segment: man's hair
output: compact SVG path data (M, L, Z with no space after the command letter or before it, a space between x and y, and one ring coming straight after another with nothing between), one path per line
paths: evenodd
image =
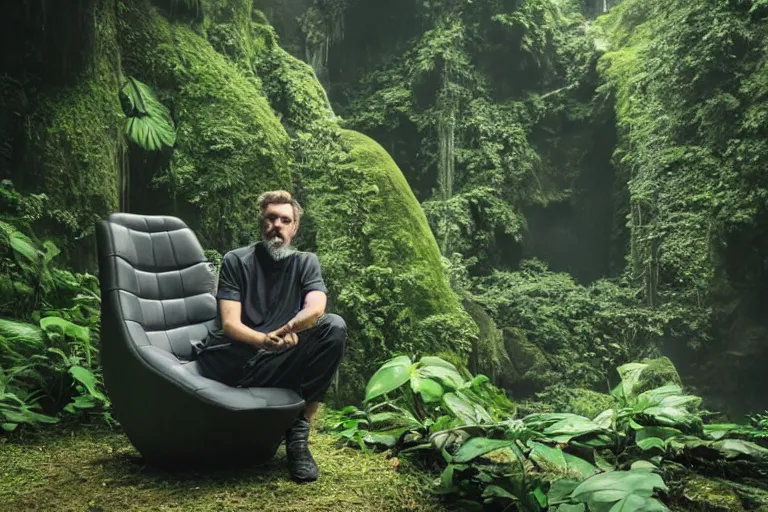
M299 203L294 199L292 197L290 193L284 190L278 190L274 191L268 191L261 194L258 199L260 215L261 219L263 220L267 207L271 204L292 204L296 224L298 224L303 213L303 209Z

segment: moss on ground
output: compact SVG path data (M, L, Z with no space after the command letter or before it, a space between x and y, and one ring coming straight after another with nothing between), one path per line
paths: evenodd
M334 439L327 434L315 433L310 443L321 471L321 479L311 484L296 484L288 478L282 446L273 460L259 467L240 470L222 470L207 475L198 473L169 473L144 466L125 436L118 432L83 427L73 431L48 432L34 439L0 445L0 508L11 511L42 510L71 511L218 511L302 511L434 511L443 510L436 496L430 493L423 478L399 468L396 459L388 459L383 455L366 454L350 448L336 448Z

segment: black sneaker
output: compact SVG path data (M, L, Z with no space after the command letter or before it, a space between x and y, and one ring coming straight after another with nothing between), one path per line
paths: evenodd
M310 423L303 415L296 419L286 433L286 452L288 461L289 471L293 479L300 482L309 482L317 480L318 476L318 468L308 448L308 442L310 430Z

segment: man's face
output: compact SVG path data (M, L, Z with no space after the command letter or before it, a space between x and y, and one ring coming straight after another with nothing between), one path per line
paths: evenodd
M288 247L296 233L298 228L294 215L292 204L269 204L264 214L262 225L262 236L265 241L269 242L271 241L274 247Z

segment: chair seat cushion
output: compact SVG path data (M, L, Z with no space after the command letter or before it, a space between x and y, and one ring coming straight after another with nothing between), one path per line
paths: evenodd
M230 386L203 376L200 372L197 362L181 362L171 354L157 347L151 346L139 347L141 355L149 365L173 380L182 388L197 395L204 400L226 409L233 410L249 410L280 407L293 407L302 402L301 398L294 390L279 388L242 388Z

